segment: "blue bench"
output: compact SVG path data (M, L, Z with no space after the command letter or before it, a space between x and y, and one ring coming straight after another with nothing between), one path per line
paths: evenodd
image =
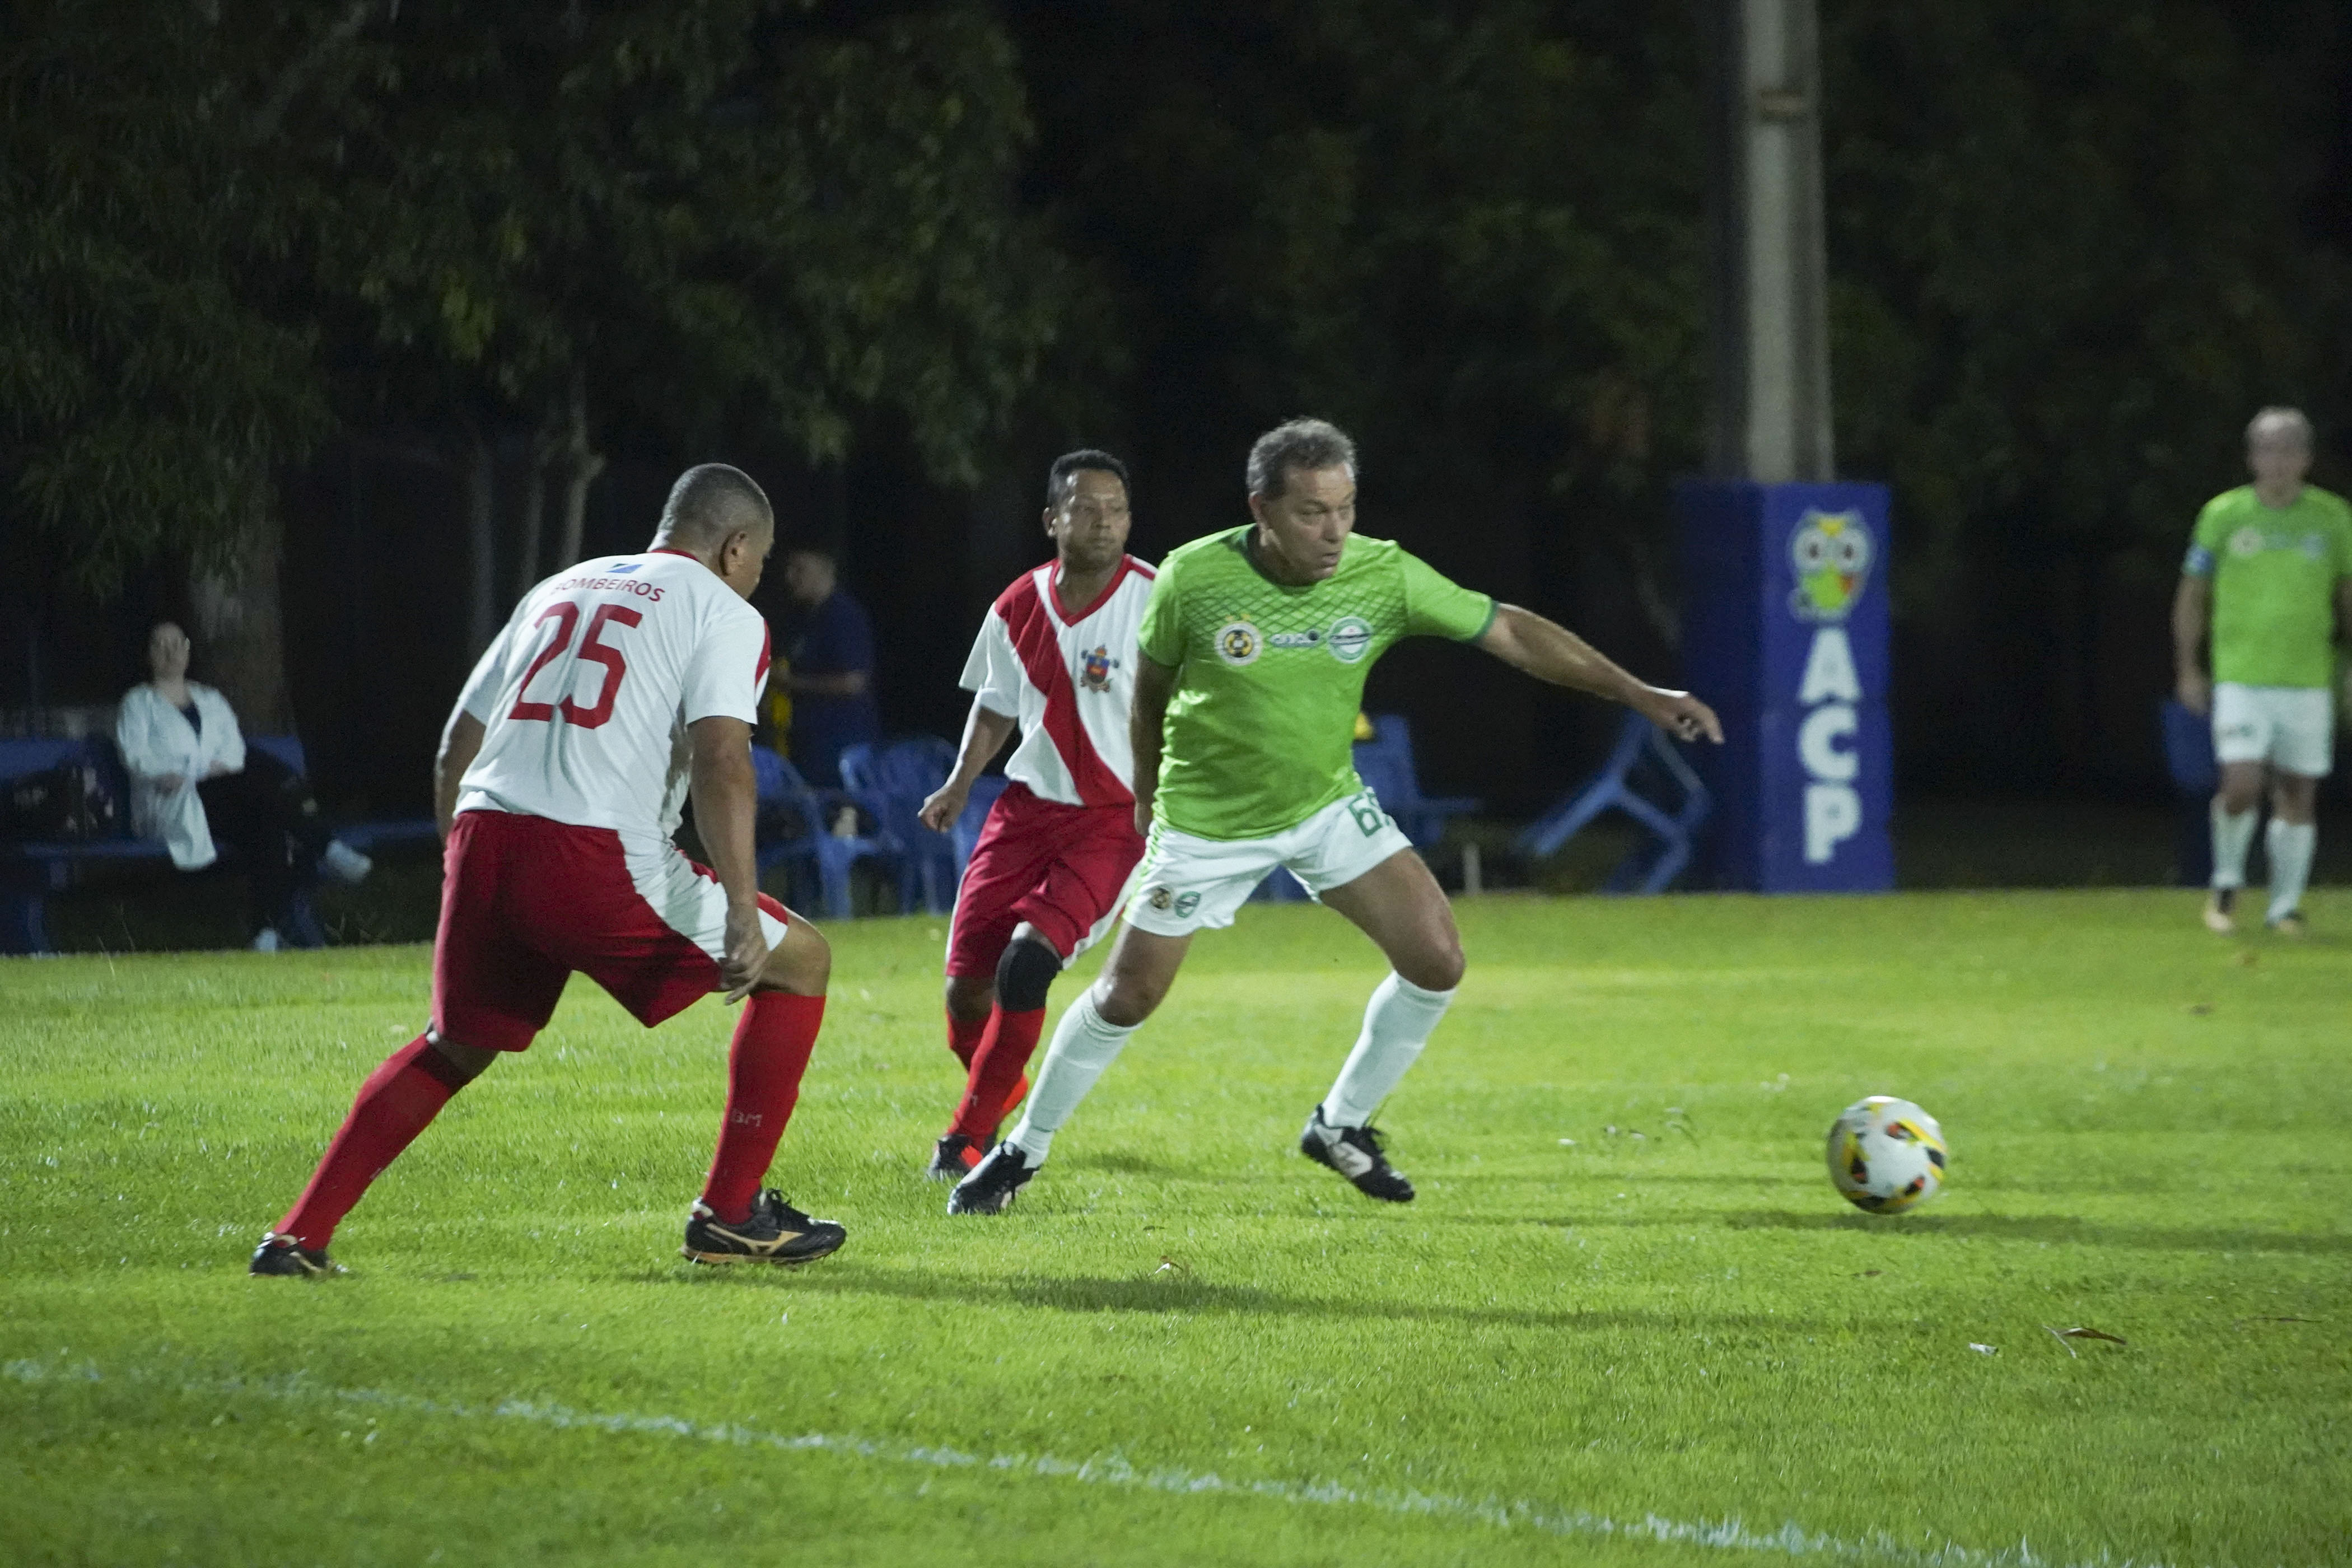
M163 840L133 836L129 824L130 780L110 739L23 739L0 741L0 785L84 758L97 768L121 815L115 834L91 838L0 842L0 953L53 953L47 919L47 898L71 887L80 866L170 861ZM335 836L355 849L369 853L388 844L436 839L437 827L430 817L366 822L338 827ZM296 736L247 736L247 747L268 752L299 773L305 771L304 751Z

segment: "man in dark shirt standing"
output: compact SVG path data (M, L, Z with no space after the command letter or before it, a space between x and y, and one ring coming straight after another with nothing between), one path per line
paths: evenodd
M783 571L793 605L780 645L788 668L782 677L793 699L788 755L806 781L820 787L840 785L839 757L845 746L879 741L880 726L874 688L874 641L870 619L864 606L838 585L837 564L829 550L803 544L787 553Z

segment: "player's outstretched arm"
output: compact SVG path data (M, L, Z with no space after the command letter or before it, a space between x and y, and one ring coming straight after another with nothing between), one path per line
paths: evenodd
M435 763L435 795L436 820L440 837L445 842L451 832L461 780L479 752L487 731L483 723L460 706L454 708L444 731Z
M1644 684L1562 626L1517 605L1498 605L1495 620L1476 642L1481 648L1538 679L1624 703L1685 742L1704 736L1719 744L1723 738L1718 718L1707 705L1685 692Z
M730 1004L747 995L765 968L769 951L759 918L755 842L756 783L750 754L751 726L740 719L714 714L696 721L688 727L692 754L690 783L697 832L727 899L724 954L719 964L721 984Z
M964 729L956 765L947 783L925 799L919 811L919 820L936 832L948 832L963 812L972 785L1014 730L1016 719L993 711L975 698Z
M1132 790L1135 799L1135 822L1138 832L1148 837L1150 830L1157 781L1160 767L1165 715L1181 669L1160 664L1139 651L1129 724L1133 765Z

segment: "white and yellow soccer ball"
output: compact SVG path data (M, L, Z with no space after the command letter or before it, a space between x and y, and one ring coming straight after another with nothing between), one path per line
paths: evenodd
M1934 1196L1944 1183L1948 1150L1937 1121L1916 1103L1889 1096L1874 1095L1854 1103L1840 1114L1829 1131L1826 1152L1830 1176L1837 1190L1853 1205L1873 1214L1902 1214Z

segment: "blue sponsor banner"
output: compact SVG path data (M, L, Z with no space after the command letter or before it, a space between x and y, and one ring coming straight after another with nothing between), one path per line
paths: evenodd
M1887 492L1882 485L1693 480L1676 487L1684 548L1683 679L1725 721L1726 744L1693 748L1693 760L1716 796L1711 841L1694 878L1700 885L1771 892L1886 890L1894 881L1892 735L1887 715L1889 658Z

